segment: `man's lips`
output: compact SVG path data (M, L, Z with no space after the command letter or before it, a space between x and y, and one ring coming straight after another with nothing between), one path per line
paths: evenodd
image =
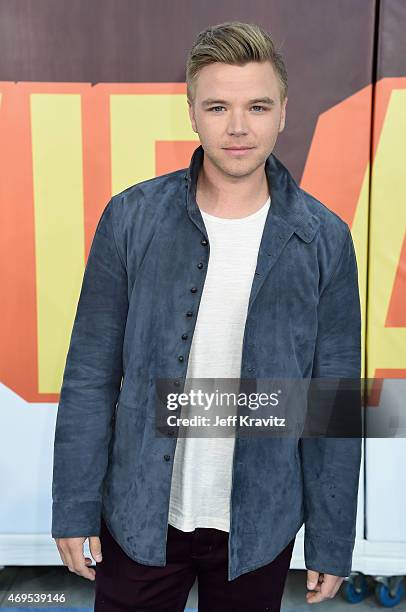
M244 155L248 153L255 148L253 147L227 147L223 149L230 155L236 156L240 156Z

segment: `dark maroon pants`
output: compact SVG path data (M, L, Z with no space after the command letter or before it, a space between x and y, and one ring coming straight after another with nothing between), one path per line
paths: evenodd
M199 612L279 612L284 587L291 560L295 537L273 561L265 566L242 575L232 581L228 581L228 533L214 528L198 528L191 532L183 532L168 524L167 551L167 563L165 567L151 566L144 565L133 560L125 553L112 537L102 518L100 537L103 558L102 562L96 564L95 597L95 612L129 611L136 612L184 612L189 592L197 576L198 582L198 590Z

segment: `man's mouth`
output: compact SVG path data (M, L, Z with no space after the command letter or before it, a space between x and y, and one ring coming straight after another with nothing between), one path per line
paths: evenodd
M255 147L243 147L239 146L241 147L225 147L224 150L227 151L230 155L234 155L237 156L246 154L250 151Z

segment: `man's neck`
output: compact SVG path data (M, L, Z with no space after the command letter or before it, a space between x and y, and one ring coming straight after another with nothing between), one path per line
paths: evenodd
M198 176L196 198L199 208L205 212L222 218L241 218L254 213L262 207L270 195L264 165L255 171L251 175L239 178L231 177L227 180L223 173L211 164L206 164L204 160Z

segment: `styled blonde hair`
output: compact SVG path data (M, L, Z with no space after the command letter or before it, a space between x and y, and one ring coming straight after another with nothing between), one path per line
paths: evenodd
M256 24L236 21L232 22L226 22L209 27L199 33L187 57L186 68L187 98L189 102L193 103L195 94L196 81L199 71L204 67L212 63L218 62L236 65L242 65L253 61L257 62L270 61L278 78L280 85L280 96L281 102L286 98L288 89L287 72L282 55L276 48L271 37L263 28Z

